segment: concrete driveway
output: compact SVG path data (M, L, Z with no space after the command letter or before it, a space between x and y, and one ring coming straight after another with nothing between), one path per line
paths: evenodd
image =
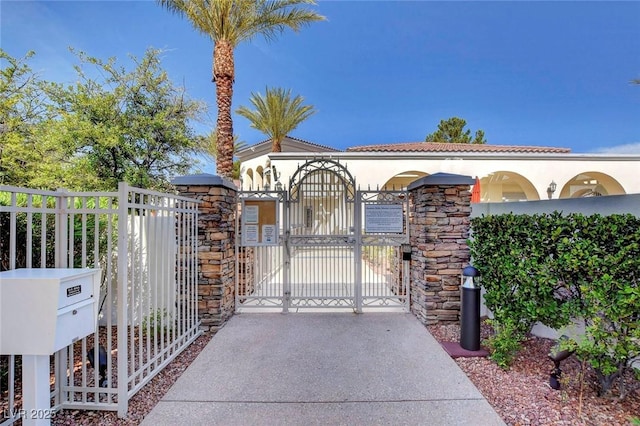
M240 314L235 316L214 337L142 423L146 425L325 425L501 425L505 424L467 377L415 317L405 313L326 313L259 314Z

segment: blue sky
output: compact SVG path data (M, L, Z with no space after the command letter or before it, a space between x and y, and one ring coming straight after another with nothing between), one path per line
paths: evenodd
M290 135L335 148L382 143L421 141L436 128L439 121L456 115L466 119L472 132L483 129L490 144L568 147L578 153L612 149L618 152L640 153L640 85L629 84L632 79L640 79L640 2L511 2L355 1L320 1L316 9L329 19L294 33L289 31L270 44L259 38L236 49L236 79L233 108L248 104L251 92L264 92L265 86L289 88L319 111ZM29 63L44 79L61 82L73 82L75 57L67 50L69 46L100 58L117 57L120 64L130 66L129 54L141 57L149 46L165 49L163 65L174 82L185 86L190 97L204 101L210 106L210 126L216 120L215 87L211 80L212 41L193 30L189 22L164 10L153 1L1 1L0 6L1 31L0 45L13 56L21 57L30 49L37 53ZM234 131L249 145L264 140L266 136L250 128L247 119L234 115ZM197 128L204 133L209 129L204 125Z

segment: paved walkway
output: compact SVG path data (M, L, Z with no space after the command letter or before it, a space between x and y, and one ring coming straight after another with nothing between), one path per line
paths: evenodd
M414 316L404 313L295 313L289 314L240 314L235 316L214 337L142 423L146 425L351 425L504 425L500 418L471 382Z

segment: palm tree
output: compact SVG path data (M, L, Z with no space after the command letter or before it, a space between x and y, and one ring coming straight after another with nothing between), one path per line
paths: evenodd
M202 149L210 158L217 159L219 154L217 136L217 132L215 129L202 139ZM232 172L230 176L233 179L240 179L241 165L240 160L234 159L233 162ZM239 139L237 135L233 135L233 153L234 153L246 147L246 142Z
M190 20L195 29L211 38L214 43L213 54L213 80L216 86L216 99L218 111L217 123L218 155L216 161L217 174L230 178L233 168L233 125L231 111L234 77L234 49L241 42L250 40L255 36L261 34L268 40L273 40L287 28L297 31L304 25L326 19L303 5L316 5L314 0L156 0L161 6Z
M251 127L264 133L272 140L272 152L281 152L281 143L288 133L292 131L302 122L316 112L312 105L302 105L304 98L298 95L294 98L291 97L291 90L285 90L281 88L277 88L271 89L267 87L265 96L253 93L251 95L250 101L256 110L251 110L242 105L236 112L246 118L251 122Z

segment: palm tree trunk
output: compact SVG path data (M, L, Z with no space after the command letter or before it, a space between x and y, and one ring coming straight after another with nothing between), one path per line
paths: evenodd
M282 151L281 144L281 139L276 137L272 139L272 152L280 152Z
M213 57L213 79L216 85L216 99L218 111L217 122L217 132L218 154L216 158L216 168L217 174L224 177L231 178L233 171L233 156L234 152L233 141L233 126L231 113L234 77L234 58L233 45L229 42L225 40L219 40L215 42Z

